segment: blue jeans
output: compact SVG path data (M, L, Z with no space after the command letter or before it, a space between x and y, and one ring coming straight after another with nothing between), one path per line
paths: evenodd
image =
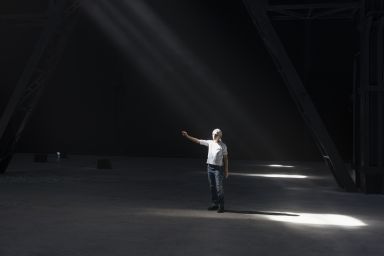
M207 168L208 172L208 179L210 187L212 200L212 204L216 205L222 208L224 208L224 185L223 187L224 179L224 171L223 166L212 165L208 164Z

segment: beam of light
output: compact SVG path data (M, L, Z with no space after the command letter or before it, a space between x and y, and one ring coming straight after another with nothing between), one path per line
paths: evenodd
M367 226L366 224L358 219L348 216L344 215L332 214L323 214L301 213L295 213L299 216L295 217L291 216L267 216L267 218L274 221L285 222L296 224L302 224L320 226L332 226L353 227L358 227Z
M252 134L249 138L249 143L262 145L272 156L279 151L279 146L273 145L274 141L269 136L269 132L263 129L261 125L254 122L252 116L242 103L226 90L223 82L200 60L196 56L158 16L153 10L142 1L107 1L93 0L87 2L89 6L85 9L95 19L116 42L132 61L139 63L138 68L142 70L157 88L159 95L174 105L179 112L201 126L208 121L212 123L223 122L217 115L217 110L209 106L216 105L211 101L216 99L226 103L221 111L227 115L227 119L238 124L242 130L241 134Z
M270 167L285 168L292 168L295 166L287 165L275 164L271 164L266 166Z
M159 93L159 95L176 105L177 109L181 111L192 119L202 122L204 118L204 106L201 106L201 101L197 102L200 98L194 96L191 88L184 88L187 83L185 77L181 76L177 69L172 62L172 58L166 54L169 52L165 49L163 44L153 37L152 29L147 28L142 22L141 18L136 17L131 9L126 6L121 6L122 1L109 2L110 1L99 1L96 0L87 2L86 10L89 15L110 37L114 43L130 61L134 62L135 66L141 71ZM120 5L116 4L120 2Z
M273 178L277 178L294 179L304 179L308 178L308 176L295 174L264 174L246 173L231 173L230 175L238 176L253 177Z
M226 103L221 111L225 113L235 123L239 124L240 129L243 129L244 134L253 134L248 139L256 143L262 144L264 148L272 154L280 148L272 146L273 140L269 138L269 133L258 124L252 121L252 116L247 109L242 106L241 103L226 90L223 82L219 79L217 75L212 73L208 66L199 59L191 50L186 47L160 18L142 1L124 1L135 13L148 27L153 30L158 42L163 42L165 52L168 52L176 61L175 69L182 73L191 80L195 82L195 86L188 86L184 86L184 90L188 89L188 91L198 99L200 105L205 103L203 99L208 99L210 103L207 108L203 107L203 112L209 115L208 121L216 118L217 112L211 108L212 100L218 99ZM200 84L203 86L200 89L195 87ZM212 99L212 95L216 96ZM195 102L194 106L198 105Z

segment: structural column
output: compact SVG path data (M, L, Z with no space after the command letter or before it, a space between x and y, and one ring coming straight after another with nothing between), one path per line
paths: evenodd
M380 0L361 0L361 6L360 21L361 47L359 65L359 80L357 84L356 89L355 125L355 134L356 146L354 158L355 168L359 176L359 185L365 193L380 193L384 192L384 153L383 149L384 145L384 127L383 123L384 117L384 106L383 102L384 84L384 71L383 67L384 53L384 1Z

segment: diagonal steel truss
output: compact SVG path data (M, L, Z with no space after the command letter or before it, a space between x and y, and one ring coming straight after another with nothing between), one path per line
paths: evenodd
M353 192L357 190L356 186L338 151L323 122L311 100L298 74L286 52L283 45L280 40L271 23L270 19L267 14L267 10L278 10L285 15L291 17L297 17L297 10L309 10L310 15L303 15L306 17L315 17L313 10L321 7L312 5L285 7L285 11L281 12L283 6L275 7L268 7L267 1L253 0L243 0L244 3L255 25L269 52L288 88L301 114L313 136L318 147L327 165L332 172L339 186L347 191ZM328 14L332 13L328 9Z
M11 159L15 149L15 146L30 116L36 105L43 90L59 60L65 47L67 39L76 21L75 17L79 6L79 1L71 0L52 0L49 8L46 26L43 31L34 51L27 64L0 119L0 173L4 173Z

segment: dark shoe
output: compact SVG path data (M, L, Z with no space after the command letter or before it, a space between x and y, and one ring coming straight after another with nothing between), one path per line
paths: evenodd
M219 207L217 211L217 213L224 213L224 208L223 207Z
M209 207L208 208L209 211L218 210L219 206L218 208L218 205L212 205Z

